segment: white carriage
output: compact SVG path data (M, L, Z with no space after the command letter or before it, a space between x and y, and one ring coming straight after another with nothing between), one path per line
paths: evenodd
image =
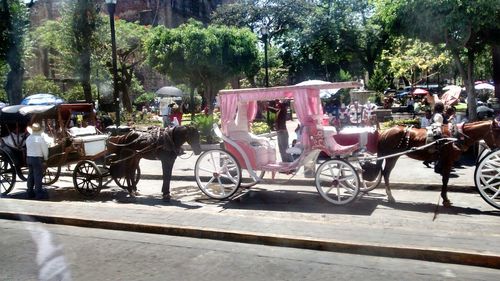
M265 172L271 172L274 178L275 173L293 173L303 166L311 164L315 166L318 155L323 151L331 157L317 168L314 176L316 188L322 197L332 203L338 205L350 203L356 198L361 189L374 189L380 180L380 174L374 179L373 185L367 186L360 176L360 168L356 161L349 160L351 156L366 150L366 141L358 141L371 133L376 135L376 131L371 128L359 128L353 133L345 134L354 136L355 142L343 145L336 141L333 135L339 135L333 127L325 126L323 121L324 117L320 99L320 89L357 88L362 85L356 82L341 82L339 83L323 83L315 85L301 85L267 88L227 90L220 91L218 98L221 114L221 128L214 124L215 133L223 140L224 148L206 151L198 158L195 168L195 175L198 186L203 193L212 198L219 199L226 199L232 197L237 191L239 187L250 187L261 180ZM275 149L268 139L256 136L249 132L249 125L254 119L257 114L257 101L273 101L279 99L287 99L294 100L294 106L296 114L302 128L301 138L296 146L301 148L300 155L294 162L278 162Z

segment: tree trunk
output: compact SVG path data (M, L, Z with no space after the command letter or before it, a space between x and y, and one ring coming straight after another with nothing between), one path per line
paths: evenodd
M499 101L500 103L500 45L493 45L492 48L493 68L493 77L495 89L495 96Z
M475 54L473 51L469 50L467 52L467 58L468 62L467 67L467 73L466 86L468 93L468 98L467 100L469 116L469 120L476 120L477 118L477 95L474 89L474 72Z
M473 72L474 54L468 50L468 63L465 67L460 58L458 50L454 49L451 52L460 74L463 80L466 87L467 95L467 102L468 118L471 122L477 119L477 102L476 100L477 96L474 90L474 85L473 77Z
M121 100L124 107L125 109L126 107L127 112L132 113L133 109L132 107L132 103L130 98L130 94L129 90L131 85L132 75L132 70L128 71L125 67L122 66L121 71L121 75L119 78L119 83L122 94L122 98Z
M90 79L91 65L91 55L90 50L86 50L84 51L83 51L80 58L80 62L82 66L80 76L81 74L81 82L83 89L85 101L88 103L92 103L92 95Z
M7 76L6 89L8 100L11 105L16 105L21 103L22 97L22 87L24 71L24 68L17 63L14 69L12 65L10 65L11 69Z

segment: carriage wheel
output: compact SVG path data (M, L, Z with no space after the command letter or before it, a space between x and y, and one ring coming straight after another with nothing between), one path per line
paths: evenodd
M352 165L345 161L340 159L333 159L326 161L320 165L316 173L315 179L316 187L322 197L333 204L340 205L346 204L352 202L358 194L360 190L360 182L358 174Z
M496 150L491 152L482 158L481 162L476 166L474 177L475 185L483 199L489 204L494 207L500 209L500 150Z
M379 171L376 177L373 181L370 181L363 179L362 174L359 175L361 175L360 179L361 181L360 191L366 193L371 191L378 187L378 186L381 182L382 178L382 173L383 172Z
M75 168L73 174L73 179L74 185L78 192L85 196L91 198L96 196L100 191L102 187L102 176L101 172L97 166L93 161L85 160L78 163Z
M249 188L257 184L257 181L254 180L246 169L242 169L241 172L241 181L240 186L243 188ZM254 171L261 180L264 177L265 173L265 171Z
M204 152L197 160L195 167L195 176L198 186L203 193L212 198L217 199L226 199L232 196L237 190L241 181L241 170L239 165L231 154L225 151L216 149Z
M56 166L58 167L46 167L45 171L44 172L42 181L43 185L51 185L55 183L58 179L60 175L61 171L61 166Z
M1 196L4 196L8 194L14 188L16 181L16 170L13 163L9 157L3 153L0 153L0 192Z
M382 178L382 170L378 171L376 178L371 181L367 180L363 178L363 169L359 161L354 161L356 162L350 162L356 170L358 174L359 178L361 182L360 188L360 192L366 193L371 191L378 187L378 186L381 182Z
M126 177L116 177L118 178L113 178L113 179L118 186L122 188L127 189L129 186ZM135 169L133 177L134 181L134 186L136 186L140 179L141 175L141 171L139 166Z

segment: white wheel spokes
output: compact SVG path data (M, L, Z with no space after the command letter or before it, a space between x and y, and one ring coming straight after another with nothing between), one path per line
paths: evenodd
M226 152L221 150L215 150L213 151L209 151L201 155L196 164L195 169L196 180L201 191L212 198L219 199L229 198L236 190L239 186L240 180L240 172L239 167L232 156Z
M355 170L347 163L341 160L331 160L328 162L323 164L319 169L316 179L316 185L319 192L326 200L338 205L350 202L356 197L359 191L359 180Z

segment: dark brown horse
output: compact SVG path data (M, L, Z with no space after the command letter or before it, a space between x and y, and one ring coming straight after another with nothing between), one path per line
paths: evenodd
M127 184L127 189L132 196L135 195L137 181L136 176L136 172L140 159L160 160L162 164L163 180L162 191L164 200L170 200L170 180L174 163L178 155L182 154L182 150L181 146L186 142L190 144L196 156L201 153L200 140L200 136L198 130L191 126L178 126L173 128L155 128L151 129L147 132L133 131L121 136L110 137L107 147L108 152L116 155L112 161L110 168L111 175L115 178L126 178Z
M470 148L475 143L483 139L490 148L500 147L500 125L498 121L494 120L492 121L483 121L464 124L461 132L458 137L461 140L454 142L447 142L439 143L423 150L419 150L406 154L411 158L418 160L423 160L438 161L435 168L442 176L442 187L441 196L443 200L443 205L447 207L451 206L451 203L447 196L447 187L453 163L459 159L462 153ZM400 126L396 126L381 132L378 142L378 157L395 154L409 149L413 147L420 147L426 145L427 133L426 129L407 128ZM389 202L395 202L390 190L389 181L389 176L399 157L398 156L385 159L385 165L382 171ZM450 136L445 124L443 135ZM383 160L378 160L377 165L380 170Z

